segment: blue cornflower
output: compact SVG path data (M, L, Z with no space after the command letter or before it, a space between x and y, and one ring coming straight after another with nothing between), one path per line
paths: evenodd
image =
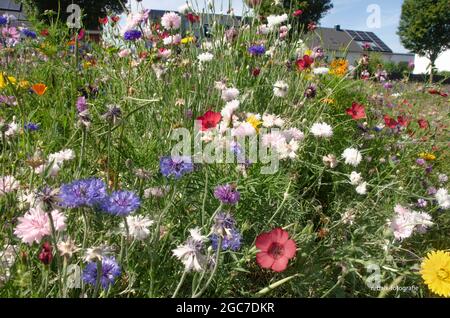
M241 235L237 229L233 228L232 228L229 235L225 236L222 240L222 250L226 250L229 249L235 251L236 251L240 248L241 244ZM214 233L211 236L211 244L214 250L217 250L219 238L219 235L218 235Z
M39 124L35 124L35 123L30 122L24 125L24 129L28 131L35 131L39 130L40 127Z
M107 289L110 285L114 284L116 278L121 275L121 271L120 267L116 261L114 257L102 257L102 268L100 282L103 289ZM97 281L97 262L90 262L86 267L83 272L83 281L88 284L95 286Z
M134 193L129 191L114 191L110 196L105 198L101 203L101 207L104 212L114 215L122 216L126 216L138 209L140 206L140 200L138 196Z
M227 213L223 213L221 212L215 216L214 221L215 221L212 227L212 232L215 234L225 237L225 236L229 235L231 230L234 229L236 222L234 218L231 214Z
M92 178L88 179L77 180L69 184L65 184L61 187L59 196L60 206L73 208L87 206L94 206L100 203L107 195L106 190L106 185L101 179Z
M2 15L0 17L0 26L5 25L8 23L8 18L6 16Z
M132 41L140 39L142 35L141 31L134 29L130 30L129 30L124 33L124 39L128 41Z
M239 201L240 197L240 193L239 192L234 185L226 184L224 185L220 185L215 188L214 192L214 196L223 203L226 204L235 204Z
M248 52L252 55L256 56L260 56L264 54L265 54L266 51L264 46L262 45L253 45L248 48Z
M31 38L35 39L37 36L36 32L32 31L28 29L23 29L22 32L25 36Z
M180 178L185 174L193 171L193 164L191 158L186 156L176 157L166 156L160 158L160 170L162 174L166 177L174 176L176 180Z

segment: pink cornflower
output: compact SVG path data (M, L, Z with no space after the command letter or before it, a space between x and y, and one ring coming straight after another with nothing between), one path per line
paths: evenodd
M180 28L181 24L181 16L180 16L174 12L168 12L163 15L161 19L161 25L167 30L176 30Z
M51 227L50 220L47 213L40 208L31 208L24 216L18 218L18 224L15 229L14 234L22 240L22 242L32 245L33 242L39 243L43 237L51 235ZM51 213L54 225L56 231L63 231L66 227L66 217L62 213L57 210L53 210Z

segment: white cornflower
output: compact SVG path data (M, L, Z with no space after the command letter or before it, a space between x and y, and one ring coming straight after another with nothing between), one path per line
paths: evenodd
M297 141L293 140L292 139L289 143L285 142L279 145L277 149L278 154L279 152L280 158L281 159L289 158L293 159L297 157L296 152L298 150L299 146Z
M355 172L357 171L352 171L349 178L350 180L350 184L355 185L356 185L360 184L363 180L363 179L360 173Z
M150 232L149 227L155 222L144 216L137 215L135 216L127 216L126 219L128 226L129 235L133 238L137 240L145 240L149 236ZM122 230L122 233L126 235L126 229L125 224L123 221L120 226Z
M222 99L226 102L229 102L237 99L240 93L238 89L234 88L226 88L222 90L222 96L221 94Z
M329 68L323 67L318 67L313 69L313 73L317 75L321 75L328 74L329 72Z
M81 249L76 245L75 241L69 238L65 242L63 241L57 243L57 247L60 254L63 257L71 258L73 255L75 253Z
M345 149L342 155L342 156L345 160L345 163L351 165L355 167L358 166L362 159L362 155L361 154L357 149L353 148L349 148Z
M338 165L338 163L335 155L331 154L327 154L329 155L323 156L323 163L327 166L333 169L334 168Z
M287 143L288 142L293 139L293 140L300 141L304 140L304 133L298 129L296 128L290 128L290 129L283 131L282 134L286 139ZM279 126L276 124L276 120L275 122L275 126Z
M282 14L284 15L271 15L267 17L268 27L268 28L273 29L274 27L279 25L288 20L288 15L286 14Z
M214 57L213 54L209 53L210 52L204 52L206 53L202 53L197 56L199 57L197 57L200 62L203 63L207 62L212 61L213 57Z
M0 197L6 194L14 191L18 189L20 185L18 181L16 180L14 176L7 175L5 176L0 176Z
M203 252L204 248L204 242L207 238L201 235L198 229L190 229L190 236L184 244L178 246L176 249L172 250L174 256L178 258L184 265L187 272L193 270L198 272L204 270L207 264L207 259Z
M273 87L273 92L275 96L283 98L287 95L289 86L287 83L281 80L280 80L276 82Z
M367 193L367 182L363 182L359 184L355 189L358 194L363 195Z
M316 137L330 138L333 134L332 127L329 125L323 122L321 123L314 123L311 128L311 133Z
M442 188L438 189L435 195L435 197L437 201L439 206L443 209L449 209L450 207L450 195L448 194L448 190L444 189L445 188Z

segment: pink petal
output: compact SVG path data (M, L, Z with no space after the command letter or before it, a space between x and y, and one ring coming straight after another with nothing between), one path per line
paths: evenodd
M271 267L272 270L276 272L280 272L284 271L287 267L288 262L288 258L284 256L282 256L276 260L275 261Z
M274 261L274 260L270 255L265 252L260 252L256 254L256 260L259 266L263 268L269 268L273 265Z
M262 251L266 252L272 243L271 234L269 233L262 233L256 238L256 242L255 244L258 249Z
M288 240L289 236L288 232L284 230L281 228L276 228L270 232L271 234L272 241L277 242L280 244L283 244Z
M284 245L284 257L290 259L294 257L296 253L296 245L295 241L291 240L288 240Z

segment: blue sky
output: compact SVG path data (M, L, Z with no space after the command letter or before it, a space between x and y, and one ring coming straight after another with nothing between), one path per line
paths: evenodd
M320 22L321 26L328 27L332 27L337 24L341 25L341 28L375 32L395 53L403 53L408 52L402 46L396 33L401 12L401 7L403 0L332 0L334 6ZM184 4L187 0L143 0L143 4L145 8L154 9L176 10L180 5ZM373 12L367 12L368 6L373 4L378 6L380 11L380 28L368 26L366 22ZM242 0L215 0L217 11L219 11L222 3L225 11L227 10L229 1L231 1L232 5L236 14L240 14L243 9ZM200 8L204 7L205 0L193 0Z

